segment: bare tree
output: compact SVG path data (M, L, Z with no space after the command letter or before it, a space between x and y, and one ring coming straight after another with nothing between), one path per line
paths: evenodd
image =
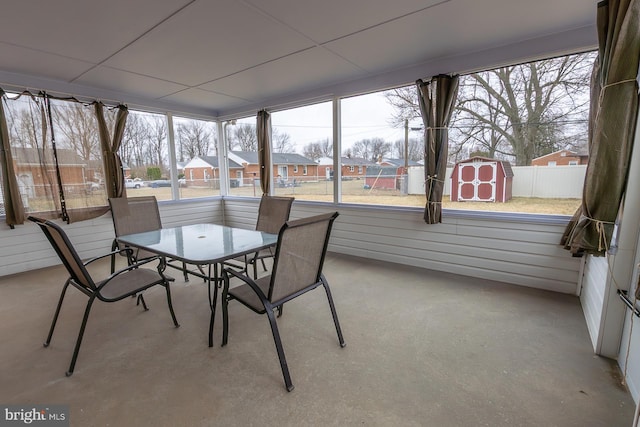
M76 102L62 101L53 102L52 117L55 124L56 138L56 143L58 146L70 149L77 153L84 161L88 161L101 158L101 150L99 137L96 131L97 127L97 121L95 115L95 111L91 106L87 106ZM110 117L109 111L107 109L105 116L107 123L113 125L115 118Z
M381 138L374 138L370 139L364 139L356 142L351 148L351 153L354 157L358 157L373 161L379 161L384 157L391 152L391 143L386 142Z
M587 140L578 135L585 135L586 119L588 111L588 98L585 94L589 84L591 70L595 53L585 53L539 61L461 76L457 105L450 126L450 160L465 152L480 151L492 156L514 160L517 165L529 165L533 158L564 148L575 149L583 148ZM393 120L398 126L402 120L420 117L416 87L405 87L384 93L388 101L395 107Z
M272 131L272 151L278 153L291 153L295 152L295 148L291 142L291 138L289 134L285 132L281 132L275 127Z
M327 138L320 141L312 142L303 147L303 153L304 156L315 161L323 157L333 157L333 145L330 140Z
M422 139L410 138L408 140L408 159L411 160L416 161L420 160L424 158L424 144ZM393 143L391 148L390 155L395 156L400 159L405 159L405 140L398 140Z
M242 151L248 152L253 151L257 151L257 138L256 129L255 125L248 124L239 124L233 128L232 137L230 138L230 142L231 148L236 148Z
M146 117L140 114L130 113L127 118L127 121L119 153L123 161L131 167L140 167L145 165L150 160L146 154L148 150L148 142L150 139Z
M210 123L198 120L192 120L178 125L177 137L178 149L180 161L184 161L192 158L196 156L204 156L209 155L210 151L217 152L215 138L215 134Z

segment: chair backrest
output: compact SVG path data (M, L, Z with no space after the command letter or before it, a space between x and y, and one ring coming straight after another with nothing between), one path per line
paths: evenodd
M324 214L287 222L283 225L279 233L268 298L272 302L279 301L295 294L301 290L320 281L321 274L333 223L339 213L332 212Z
M94 282L65 232L57 225L50 221L32 216L28 216L29 220L39 225L56 252L69 273L74 282L92 292L96 291L96 286Z
M158 205L155 196L141 196L143 197L125 198L109 198L109 202L116 236L120 236L130 234L158 230L162 228Z
M283 225L289 218L292 205L294 198L290 197L283 197L263 195L261 199L256 226L256 230L274 234L278 233Z

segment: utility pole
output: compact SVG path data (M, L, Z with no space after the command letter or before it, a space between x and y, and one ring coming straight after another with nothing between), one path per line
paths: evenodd
M405 133L404 155L404 162L405 174L407 173L408 169L408 145L409 134L408 119L405 119L404 127Z

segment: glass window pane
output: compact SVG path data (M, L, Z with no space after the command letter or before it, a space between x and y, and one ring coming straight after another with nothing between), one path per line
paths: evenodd
M257 148L256 117L252 116L223 123L223 131L227 135L229 167L228 175L229 183L229 194L237 196L258 197L262 195L258 165Z
M425 198L423 190L417 194L408 194L407 172L415 168L422 168L423 149L421 120L413 111L409 115L405 109L396 107L390 95L395 92L387 91L341 99L342 140L341 173L342 202L391 205L424 206ZM396 93L415 98L417 90L412 86L397 89ZM409 156L405 161L405 150L408 150Z
M184 118L174 117L175 144L179 189L179 198L184 199L220 195L220 174L219 157L217 153L217 126L215 122Z
M119 151L123 164L127 197L133 197L147 195L155 195L158 200L172 200L171 187L171 178L168 152L167 121L165 115L130 110L128 116L122 143Z
M273 147L272 154L275 195L293 196L297 199L326 201L333 202L332 168L333 170L332 102L321 103L272 113Z

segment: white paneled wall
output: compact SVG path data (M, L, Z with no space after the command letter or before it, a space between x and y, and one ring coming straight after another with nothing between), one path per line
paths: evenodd
M12 231L7 225L0 226L0 276L8 275L39 268L60 264L59 259L51 247L45 236L37 225L28 221L23 225L16 226ZM60 223L82 258L88 258L104 254L110 250L114 235L114 230L110 212L100 217L92 220L69 224ZM223 223L222 198L180 202L159 202L162 223L166 226L204 222Z
M423 222L421 209L394 209L371 206L337 206L309 202L295 201L290 217L297 218L336 209L341 213L336 221L329 248L331 252L342 253L498 281L572 294L576 293L580 270L580 259L573 257L558 245L566 224L562 221L553 223L518 221L501 221L494 219L474 219L453 213L445 214L444 224L428 225ZM228 225L250 228L254 226L257 216L258 200L234 198L226 198L224 204L225 217Z
M600 343L599 343L604 302L606 286L609 274L608 269L608 258L588 256L585 266L584 275L580 297L587 326L595 352L599 352Z

